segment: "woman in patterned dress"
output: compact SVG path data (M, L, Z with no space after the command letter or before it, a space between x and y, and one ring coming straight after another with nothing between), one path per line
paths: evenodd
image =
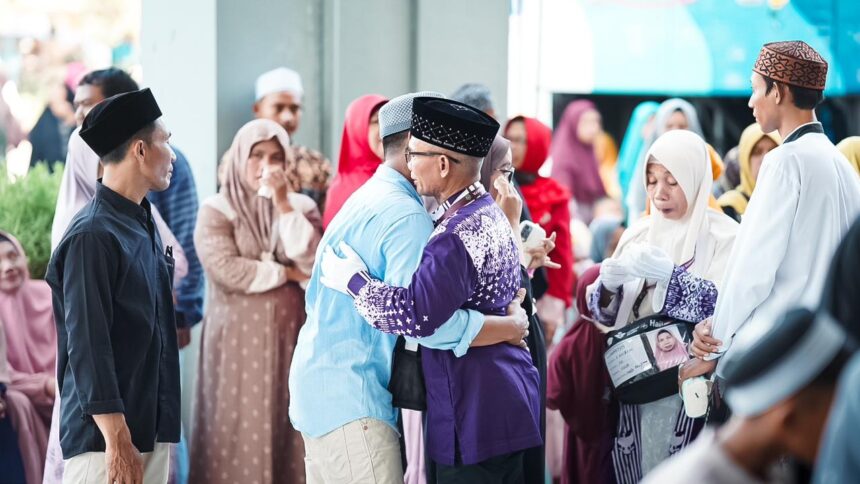
M695 324L712 316L718 292L738 227L737 223L720 211L710 208L708 202L713 182L707 146L700 136L688 130L674 130L659 137L649 150L643 167L646 190L652 206L651 214L639 220L624 233L613 256L603 261L598 280L590 288L589 307L598 323L616 329L653 314L662 314ZM637 482L652 468L695 438L702 425L701 419L690 419L685 415L680 397L673 395L656 401L639 405L622 405L612 456L618 484Z
M219 193L206 200L201 207L194 241L209 282L207 311L204 318L195 404L190 483L304 483L303 445L300 434L292 428L288 416L288 373L299 329L305 320L303 283L310 272L321 233L320 217L315 201L297 192L299 184L286 130L270 120L253 120L240 129L224 159L223 184Z

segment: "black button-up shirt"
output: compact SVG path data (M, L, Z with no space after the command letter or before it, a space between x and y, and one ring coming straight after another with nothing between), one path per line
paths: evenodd
M146 199L139 205L98 183L95 197L74 218L52 257L46 278L52 289L54 313L58 331L58 378L61 402L61 448L66 459L82 453L105 451L105 442L91 415L124 413L133 443L140 452L152 452L155 442L178 442L180 435L180 395L178 351L172 291L173 249L163 249Z

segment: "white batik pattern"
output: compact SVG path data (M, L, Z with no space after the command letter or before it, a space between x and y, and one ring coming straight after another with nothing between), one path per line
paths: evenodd
M462 242L478 275L476 292L467 300L477 307L497 307L500 302L508 302L520 287L519 257L518 250L513 238L509 223L495 204L482 207L455 227L454 233Z
M404 301L391 298L395 288L379 280L371 278L359 291L354 301L357 312L372 326L379 330L389 334L412 336L416 338L427 335L422 332L420 322L413 322L411 318L403 308ZM425 323L429 317L423 316ZM410 300L409 305L415 305Z

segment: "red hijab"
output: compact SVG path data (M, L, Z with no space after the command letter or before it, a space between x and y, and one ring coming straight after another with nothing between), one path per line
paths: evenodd
M552 130L540 121L534 118L519 116L512 119L506 124L505 132L512 122L520 121L524 123L526 134L526 147L523 162L517 171L526 174L525 178L534 179L527 182L522 181L524 177L518 177L521 182L520 186L525 202L534 221L542 225L545 217L555 205L569 202L570 194L567 189L555 180L538 175L539 170L548 158L552 137Z
M368 130L372 114L388 100L384 97L379 95L365 95L352 102L348 107L346 112L337 173L328 190L323 218L323 226L327 227L330 222L352 194L373 176L382 161L372 150L368 141Z
M577 100L567 106L556 129L555 136L552 142L551 152L553 160L552 177L557 180L570 191L573 197L578 203L590 204L606 195L604 186L599 173L599 169L593 145L583 143L579 138L577 133L581 117L588 111L596 110L595 106L591 101L583 100Z

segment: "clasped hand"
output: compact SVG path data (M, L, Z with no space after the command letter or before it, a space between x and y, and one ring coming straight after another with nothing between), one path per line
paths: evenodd
M600 279L603 286L614 292L624 284L637 279L645 279L649 282L654 283L668 282L672 275L675 265L669 257L661 248L647 244L635 244L627 247L620 256L606 259L602 262L600 272Z

